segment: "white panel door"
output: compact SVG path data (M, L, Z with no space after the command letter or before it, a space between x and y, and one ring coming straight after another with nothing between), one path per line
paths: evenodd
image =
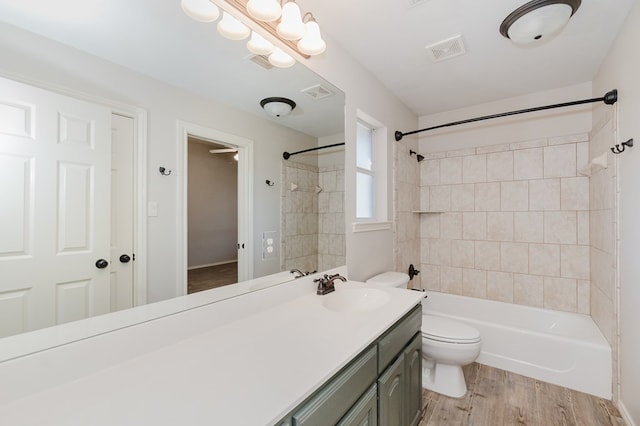
M99 269L95 264L100 258L109 261L111 112L106 108L5 79L0 79L0 211L0 337L110 312L109 267Z

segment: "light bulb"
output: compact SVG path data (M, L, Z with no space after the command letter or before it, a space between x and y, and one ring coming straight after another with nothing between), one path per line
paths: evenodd
M209 0L181 0L181 6L186 15L199 22L212 22L219 18L219 8Z
M250 29L235 18L231 15L226 12L223 12L223 16L217 26L218 32L224 37L228 39L235 40L240 40L244 39L250 35Z
M311 56L318 55L324 52L326 48L326 44L321 36L319 26L316 21L312 20L305 24L306 30L304 37L298 41L297 46L300 52Z
M282 16L281 21L276 28L278 35L287 40L297 40L303 37L305 32L305 26L302 20L299 7L295 2L292 1L285 4L282 10Z
M247 46L248 50L257 55L268 55L272 53L274 49L274 45L264 38L259 34L254 31L251 34L251 39L247 42Z
M293 66L296 60L277 47L275 47L274 51L269 55L268 59L271 64L276 67L281 68L287 68Z
M269 22L275 21L281 16L282 12L282 8L277 0L249 0L246 7L248 12L250 16L254 18L262 21Z

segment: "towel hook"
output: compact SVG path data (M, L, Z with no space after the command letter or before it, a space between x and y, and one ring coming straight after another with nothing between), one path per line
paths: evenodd
M615 154L619 154L625 151L625 147L633 147L633 137L625 142L622 142L622 144L617 144L613 147L610 148L613 153Z
M161 175L166 176L167 176L171 175L172 171L167 169L166 168L161 166L160 168L159 166L159 171Z

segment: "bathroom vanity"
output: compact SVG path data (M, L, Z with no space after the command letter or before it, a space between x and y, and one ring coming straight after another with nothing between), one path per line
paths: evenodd
M364 284L355 282L337 283L335 292L324 296L316 296L313 275L255 292L178 312L70 343L0 362L0 424L25 425L145 425L206 424L261 425L368 424L416 424L420 414L421 378L420 309L421 293L394 288L368 289Z

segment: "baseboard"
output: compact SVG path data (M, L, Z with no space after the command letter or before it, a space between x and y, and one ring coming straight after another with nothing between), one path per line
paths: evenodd
M624 405L624 403L620 401L618 401L618 409L627 426L636 426L636 424L631 417L629 413Z
M209 267L222 265L226 264L235 263L237 262L237 259L233 259L235 260L231 260L219 262L208 264L192 266L188 267L187 270L192 270L204 268Z

